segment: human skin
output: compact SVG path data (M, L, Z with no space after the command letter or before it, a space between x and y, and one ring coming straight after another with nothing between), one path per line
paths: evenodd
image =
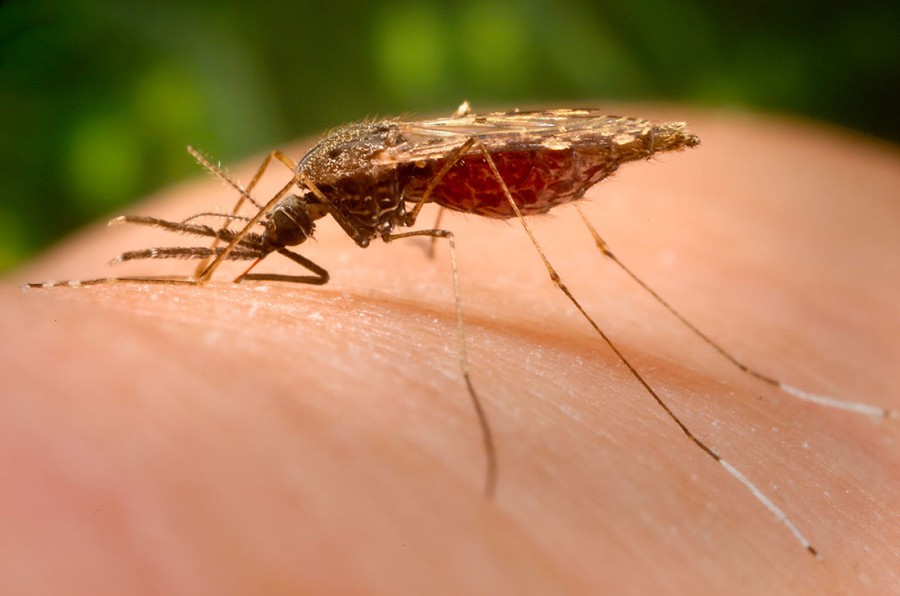
M599 253L574 210L564 207L531 222L543 248L575 295L687 426L761 488L823 554L813 558L751 493L685 437L552 284L519 224L447 214L441 224L456 233L470 372L495 433L500 480L493 500L483 498L484 452L459 367L448 246L440 241L431 260L421 238L359 248L332 222L320 224L316 240L297 249L333 274L324 287L255 282L233 286L226 270L205 287L124 284L22 291L20 282L191 271L190 262L146 261L108 268L106 262L124 249L189 244L192 239L137 227L87 230L8 279L2 290L0 358L6 390L0 404L0 591L4 593L664 593L888 593L900 584L900 421L837 411L798 401L738 371L676 322ZM620 106L617 112L687 122L703 143L695 149L629 165L587 193L584 210L619 257L696 325L749 365L805 390L900 409L896 364L900 361L900 157L895 149L843 132L790 121L726 113ZM220 183L200 177L127 210L178 220L198 211L226 210L234 197ZM257 271L298 272L277 254L261 264ZM262 197L285 182L286 171L275 168L257 194ZM246 182L260 160L233 169ZM435 212L425 210L418 227L429 227Z

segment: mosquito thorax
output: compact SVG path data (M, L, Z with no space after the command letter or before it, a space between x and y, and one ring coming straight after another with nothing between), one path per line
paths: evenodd
M373 156L386 148L398 145L403 141L399 122L392 120L383 120L375 122L362 122L341 127L333 131L323 138L305 154L297 165L296 171L307 176L318 185L329 186L344 180L362 176L372 176Z

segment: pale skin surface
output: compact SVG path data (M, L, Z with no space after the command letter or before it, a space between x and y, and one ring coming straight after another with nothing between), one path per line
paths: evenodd
M683 436L552 285L519 225L448 215L443 224L457 234L471 375L492 423L499 456L499 486L493 502L481 497L484 460L477 425L459 372L448 249L443 241L430 261L418 239L359 249L330 221L299 251L332 272L325 287L261 283L231 286L224 271L206 288L124 285L20 291L20 282L191 271L191 263L147 261L111 269L104 263L124 249L189 244L191 239L135 228L91 229L14 276L2 290L4 399L0 400L0 593L41 593L598 593L602 592L887 593L900 585L900 423L803 404L743 375L689 334L598 253L572 208L531 222L549 257L587 309L692 430L761 487L824 554L819 563L739 483ZM897 364L900 360L900 158L895 150L834 131L755 117L619 106L613 112L688 121L704 144L690 151L630 165L590 191L582 206L617 255L701 328L753 366L804 389L898 409ZM199 211L227 210L234 195L207 176L127 211L178 219ZM276 254L258 271L298 272ZM277 167L259 197L286 179ZM246 182L259 162L233 169ZM429 227L435 212L426 209L418 227Z

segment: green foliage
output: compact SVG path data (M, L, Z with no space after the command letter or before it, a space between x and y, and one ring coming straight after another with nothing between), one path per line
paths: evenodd
M12 0L0 5L0 268L6 269L88 221L109 215L142 195L198 171L184 149L190 143L226 162L361 117L391 113L450 113L463 98L484 109L541 103L561 105L616 99L650 99L753 108L798 113L852 127L896 141L900 136L899 104L900 46L895 40L900 4L867 1L841 4L755 2L751 4L650 0L556 2L551 0L320 2L180 2L167 7L145 0L120 3L98 0Z

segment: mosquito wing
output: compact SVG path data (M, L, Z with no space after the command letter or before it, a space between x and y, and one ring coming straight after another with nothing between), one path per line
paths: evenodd
M404 189L404 200L411 202L422 200L427 187L439 175L440 181L425 199L454 210L494 218L508 218L516 215L484 156L486 150L520 212L526 215L545 213L555 207L581 198L587 189L611 174L623 163L648 157L659 151L667 151L696 145L700 140L687 131L684 122L656 124L644 119L612 116L591 109L560 109L543 111L470 114L441 119L410 122L396 121L396 139L383 145L371 158L374 164L387 168L408 168L409 178ZM474 137L475 141L461 156L454 152Z
M438 119L399 123L401 130L401 143L383 149L374 159L383 163L421 162L441 159L473 137L491 153L571 150L607 153L627 162L629 149L640 145L639 153L644 154L696 145L700 140L686 131L684 123L655 124L642 118L612 116L595 109L557 109L538 111L518 111L468 115ZM468 153L481 152L480 147L473 147Z

